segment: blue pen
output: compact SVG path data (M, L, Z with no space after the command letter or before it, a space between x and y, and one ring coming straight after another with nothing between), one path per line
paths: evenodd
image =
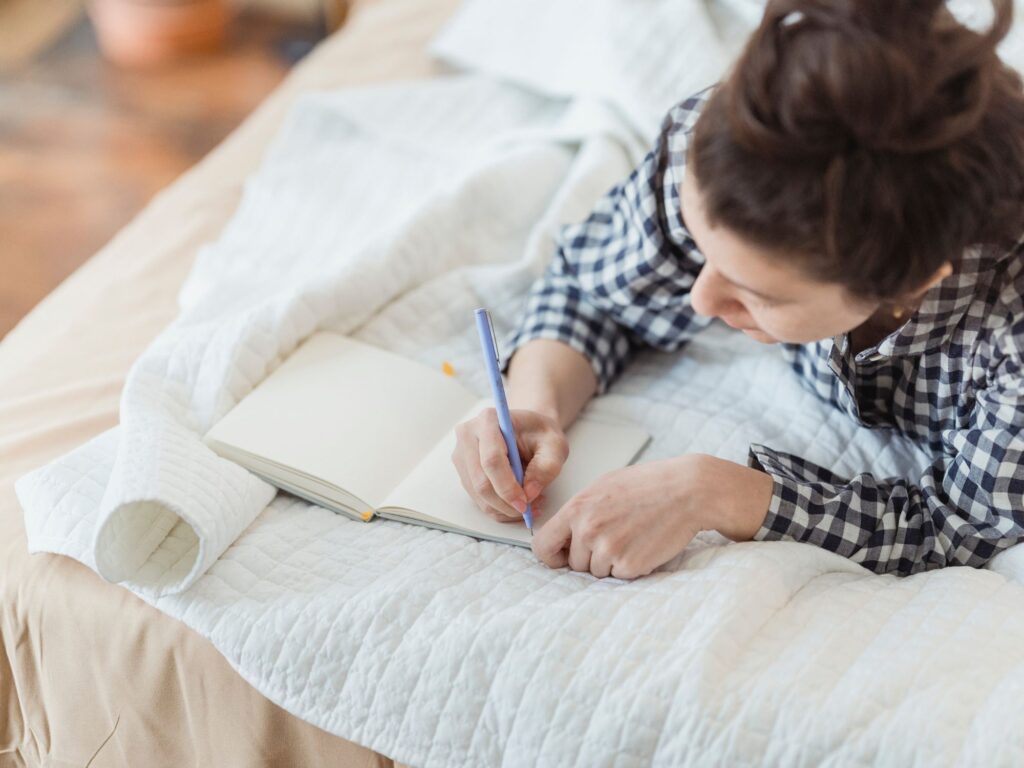
M477 308L475 312L476 324L482 347L499 423L516 480L522 487L524 475L513 426L500 373L500 366L497 345L489 313L485 308ZM532 535L533 521L531 504L528 503L523 514L525 523Z

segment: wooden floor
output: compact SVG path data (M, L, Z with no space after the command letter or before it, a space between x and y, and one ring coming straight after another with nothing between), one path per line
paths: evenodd
M81 14L54 43L17 66L0 73L0 338L34 305L110 238L158 191L207 153L247 115L285 75L290 65L324 34L320 25L295 23L244 10L235 21L227 50L158 70L131 72L106 63L99 54L91 27Z

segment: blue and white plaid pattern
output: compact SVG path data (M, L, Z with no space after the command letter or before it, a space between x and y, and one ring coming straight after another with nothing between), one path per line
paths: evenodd
M867 472L848 479L793 455L752 444L748 463L766 471L775 481L767 516L755 539L812 542L876 571L904 574L951 565L981 566L1001 550L1024 539L1024 246L1007 252L973 249L965 253L954 274L929 291L908 323L876 345L853 355L846 335L806 345L780 345L795 371L811 390L867 427L893 428L920 441L936 458L920 478L877 478ZM598 378L598 395L606 392L639 346L669 351L678 349L711 321L693 312L689 292L704 260L682 221L679 193L690 134L710 88L676 105L666 117L654 147L630 176L607 192L584 222L563 228L552 263L531 288L522 322L503 345L505 369L515 349L533 338L558 339L588 357Z

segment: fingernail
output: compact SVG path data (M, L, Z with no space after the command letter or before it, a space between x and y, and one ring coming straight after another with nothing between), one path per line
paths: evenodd
M524 491L528 500L532 500L541 489L540 484L535 481L528 481L524 488Z
M526 509L527 503L518 499L513 505L520 514L524 513Z

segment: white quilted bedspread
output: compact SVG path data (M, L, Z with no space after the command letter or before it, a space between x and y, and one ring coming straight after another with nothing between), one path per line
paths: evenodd
M563 100L471 73L440 80L308 96L297 105L220 240L204 248L180 295L181 315L140 358L126 382L119 426L17 482L32 549L74 556L209 638L246 680L282 707L327 730L417 766L605 766L744 764L1014 765L1024 761L1024 616L1023 557L1011 549L993 570L950 569L901 579L873 575L835 555L797 543L730 543L706 534L659 572L632 583L546 569L527 551L393 522L356 523L291 497L207 451L198 437L315 329L327 326L435 366L448 359L466 384L487 393L471 316L474 306L489 305L501 332L512 330L528 286L547 264L557 224L579 219L606 189L628 173L651 137L643 134L651 113L598 91ZM776 352L715 325L681 354L643 353L611 392L588 407L640 423L655 437L640 461L700 450L743 462L750 441L797 452L841 472L908 473L925 460L916 448L887 433L863 431L804 392ZM680 93L702 87L728 54L727 46L702 70L678 73ZM449 29L448 54L465 65L474 55L457 43L467 30Z

